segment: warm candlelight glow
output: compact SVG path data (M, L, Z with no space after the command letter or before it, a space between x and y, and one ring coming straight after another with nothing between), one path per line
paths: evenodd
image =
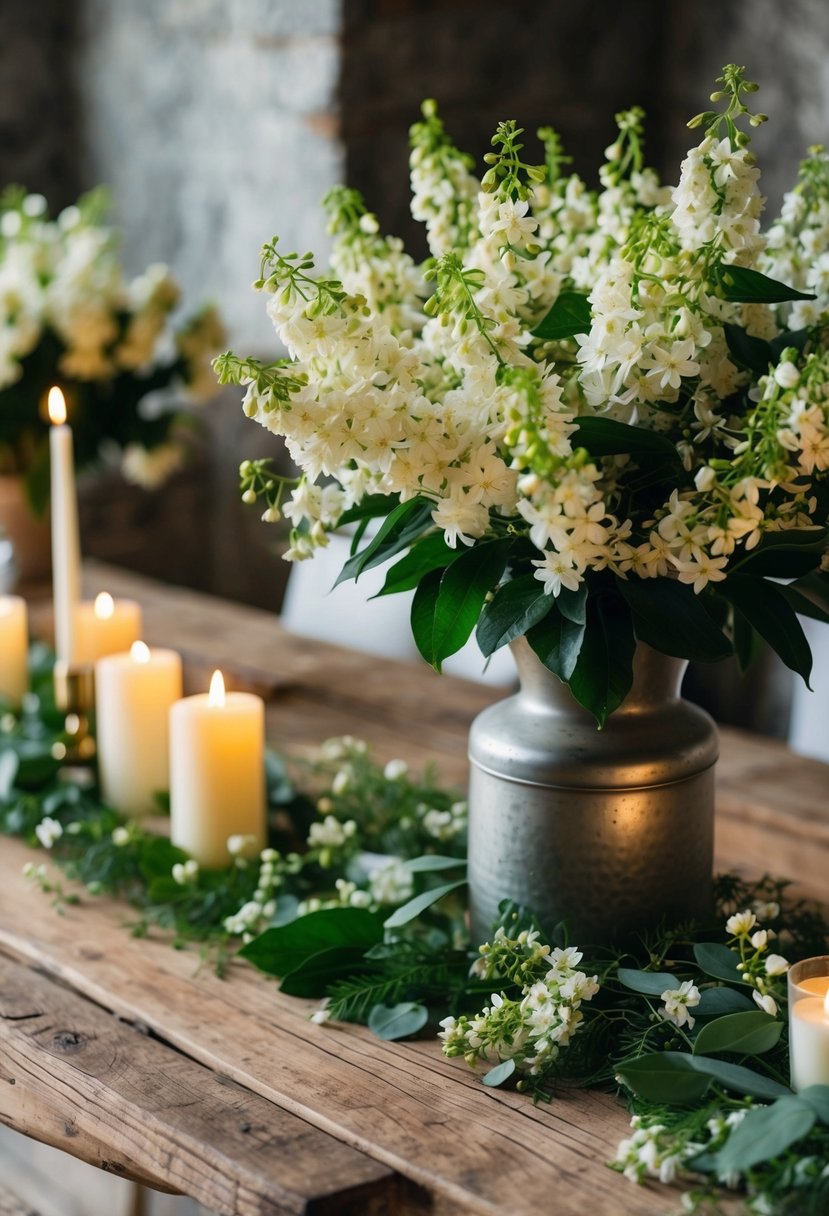
M113 598L108 592L101 592L97 596L94 602L94 615L99 620L107 620L113 617L115 610L115 606Z
M151 655L148 646L142 641L135 641L131 647L130 652L131 658L138 663L149 663Z
M225 687L223 677L220 670L215 670L210 683L208 702L209 706L214 707L223 707L225 704Z
M824 1001L824 1010L825 1016L829 1018L829 991L828 989Z
M67 416L66 405L64 395L59 387L54 386L49 390L48 397L48 412L50 421L54 425L61 425L65 423Z

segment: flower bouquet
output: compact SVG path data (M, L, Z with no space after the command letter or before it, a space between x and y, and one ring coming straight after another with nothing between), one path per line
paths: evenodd
M111 451L119 453L125 477L149 488L158 484L179 465L184 450L173 434L178 415L174 407L185 387L192 397L207 396L216 384L209 361L224 339L217 312L208 306L174 331L169 320L179 298L179 289L165 265L153 265L131 282L124 278L113 231L104 224L106 197L102 190L93 191L50 221L43 197L12 186L0 199L0 473L24 475L30 506L42 511L48 496L48 419L45 408L49 386L59 383L67 398L78 465L87 465Z
M475 632L485 656L521 635L601 726L628 694L636 640L680 659L749 661L760 637L808 681L812 657L796 613L829 620L827 497L829 490L828 159L813 148L777 222L761 233L762 198L747 129L765 120L745 104L756 87L733 65L724 68L711 109L690 121L702 137L683 162L678 187L666 188L644 163L641 110L622 112L595 192L570 173L555 131L543 128L544 163L526 161L521 127L500 123L481 180L449 139L431 101L411 133L412 213L424 223L432 257L420 266L379 225L354 191L335 188L326 200L334 242L330 273L316 273L312 254L282 253L276 240L264 247L258 287L268 293L268 310L290 357L267 363L226 353L215 363L221 380L247 385L244 410L285 442L302 475L294 482L274 475L266 461L242 465L244 498L264 500L266 520L288 515L293 525L288 559L308 558L341 524L357 524L356 540L341 579L391 561L381 594L413 589L412 628L420 652L437 668ZM370 520L383 521L366 540Z

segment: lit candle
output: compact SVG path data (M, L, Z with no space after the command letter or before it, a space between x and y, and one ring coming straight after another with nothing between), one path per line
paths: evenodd
M48 396L48 410L51 423L50 442L51 513L52 527L53 591L55 620L55 644L58 658L69 664L76 663L76 613L79 600L80 576L80 548L73 457L73 441L71 428L66 424L66 408L64 396L59 388L52 387Z
M264 757L264 702L256 695L238 692L226 692L220 671L213 674L209 693L188 697L174 704L170 713L170 800L172 841L208 869L229 865L228 837L241 834L253 837L259 850L266 844Z
M78 664L93 663L105 656L127 652L143 633L141 607L135 600L115 599L107 592L101 592L94 601L84 601L78 605L76 615L76 638L75 657Z
M15 707L19 706L28 687L28 645L27 612L25 600L17 596L0 596L0 697Z
M134 816L150 813L156 808L154 794L169 789L169 710L182 695L182 668L180 656L172 650L152 649L139 641L134 643L128 653L108 656L98 661L95 670L97 735L100 785L103 799L122 813Z
M791 968L789 974L789 1025L791 1078L792 1088L798 1091L815 1084L829 1085L829 957L804 960Z

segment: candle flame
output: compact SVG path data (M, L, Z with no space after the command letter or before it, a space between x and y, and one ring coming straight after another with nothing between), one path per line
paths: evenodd
M130 652L131 657L135 662L142 663L148 663L150 659L150 651L146 644L142 641L137 641L132 644Z
M50 421L54 425L63 425L66 421L67 415L65 398L63 393L59 387L54 386L49 390L48 397L48 412Z
M115 608L113 597L108 592L101 592L97 596L94 602L94 615L99 620L106 620L110 619L114 616Z
M223 707L225 704L225 687L223 677L220 670L215 670L211 679L208 700L208 704L213 707Z

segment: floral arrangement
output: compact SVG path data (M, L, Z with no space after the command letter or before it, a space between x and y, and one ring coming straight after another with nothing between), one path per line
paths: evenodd
M359 739L331 739L308 762L291 761L297 785L280 759L267 757L271 828L268 846L258 854L247 837L230 837L231 866L206 872L165 838L101 803L96 790L59 779L63 722L52 701L49 655L35 654L32 693L23 712L0 716L0 833L25 838L60 866L74 884L66 890L44 863L28 862L24 871L61 907L106 892L128 899L135 911L134 934L165 930L175 946L196 942L231 981L234 955L279 978L283 993L325 999L311 1019L361 1021L386 1040L438 1030L445 1055L485 1067L484 1085L512 1084L535 1100L548 1100L567 1085L616 1088L633 1109L632 1129L610 1164L631 1180L685 1181L690 1211L724 1185L746 1190L751 1211L766 1215L791 1200L796 1211L824 1211L829 1193L829 1086L813 1086L795 1095L788 1088L786 961L824 951L828 926L816 910L787 896L786 883L766 878L750 885L730 875L719 878L711 918L672 928L659 927L620 951L578 948L567 941L566 926L541 927L528 911L506 904L490 941L472 950L464 915L466 804L427 773L419 778L399 759L379 766Z
M330 273L316 271L312 255L282 252L276 239L264 247L258 284L289 358L267 363L226 353L216 363L219 378L245 385L244 411L284 440L302 475L294 481L276 476L267 460L242 464L243 498L264 501L266 521L286 515L293 523L288 559L306 559L343 523L360 525L344 578L393 559L382 593L415 589L411 623L420 652L437 667L475 632L485 656L521 635L601 724L626 696L636 640L675 656L712 661L733 653L744 666L761 636L807 681L812 658L796 612L828 620L829 354L825 307L829 303L826 154L813 148L778 220L762 234L759 177L746 130L765 120L745 103L755 88L733 64L723 70L713 109L691 120L702 137L683 162L677 187L665 187L644 163L641 110L622 112L596 192L570 173L555 131L542 128L543 164L524 160L523 131L512 121L499 124L481 180L450 140L431 101L411 133L412 214L424 224L432 257L420 266L378 224L354 190L334 189L326 200L334 242ZM367 542L363 530L373 517L383 522Z
M173 330L170 320L181 293L167 267L157 263L129 282L121 268L114 231L105 225L106 195L101 189L91 192L50 220L43 197L12 186L0 198L0 473L24 473L31 505L42 509L48 496L48 418L44 407L49 387L58 383L64 391L73 428L77 463L84 466L110 453L119 453L125 477L151 489L180 465L184 448L173 432L178 416L175 407L185 389L193 399L210 395L216 384L209 362L225 338L216 310L208 306Z

